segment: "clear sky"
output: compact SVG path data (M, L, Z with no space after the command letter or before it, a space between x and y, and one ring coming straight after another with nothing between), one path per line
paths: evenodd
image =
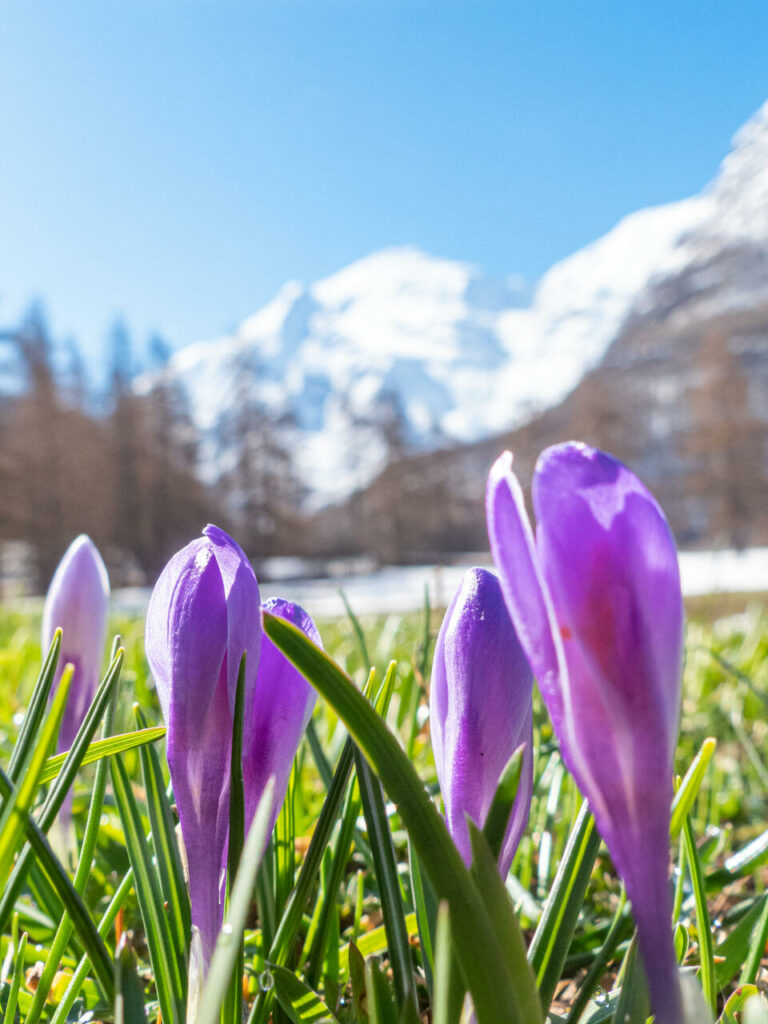
M97 353L115 316L122 313L139 344L155 329L176 346L229 329L260 306L289 278L311 282L382 246L412 243L435 255L474 261L494 275L521 274L531 283L554 262L602 234L632 209L693 195L713 176L735 130L768 96L768 4L763 0L643 0L506 0L502 2L431 0L3 0L0 4L0 327L9 324L35 295L43 298L56 334L75 336L88 353Z

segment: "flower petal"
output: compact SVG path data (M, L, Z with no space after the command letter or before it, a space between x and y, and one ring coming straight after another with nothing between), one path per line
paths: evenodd
M519 790L500 859L501 873L506 874L527 820L532 786L532 672L515 633L497 577L484 569L468 569L446 614L436 643L430 698L430 724L432 744L449 830L466 863L471 863L471 850L466 815L483 827L502 772L513 752L523 743L527 745Z
M243 745L243 764L246 828L250 825L268 779L275 776L275 787L272 818L272 827L286 795L294 757L311 716L316 698L316 692L268 637L264 634L251 714L246 721ZM274 598L264 604L266 610L296 625L318 646L322 646L318 632L312 619L300 606L285 600Z
M229 700L233 711L240 663L244 651L247 655L244 703L244 721L248 721L252 712L254 688L258 670L261 642L261 626L260 597L256 576L245 554L232 537L216 526L209 524L202 533L212 545L222 578L227 609L227 675Z
M676 547L660 506L632 472L611 456L574 442L549 448L539 459L534 477L533 496L537 519L537 546L569 664L573 645L577 644L589 675L603 692L605 707L632 726L633 735L653 729L664 740L661 768L670 768L678 731L683 635L683 607ZM571 679L572 692L578 683Z
M486 496L487 523L492 554L499 573L503 594L519 640L535 674L557 733L561 735L565 730L568 690L562 678L565 668L555 617L547 587L542 574L521 488L512 468L512 454L506 451L497 460L490 472Z

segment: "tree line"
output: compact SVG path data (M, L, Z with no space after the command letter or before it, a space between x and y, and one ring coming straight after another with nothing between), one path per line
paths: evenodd
M98 391L90 385L81 356L74 343L54 343L41 308L34 307L18 327L4 332L0 351L0 409L0 543L22 541L30 556L29 570L35 589L45 588L65 548L78 533L87 532L102 551L114 583L144 583L156 577L170 555L212 521L237 532L252 557L281 551L294 536L300 491L294 486L287 453L281 449L272 426L253 396L244 396L236 411L222 419L212 439L214 461L217 445L226 446L228 455L219 473L201 474L201 445L184 389L167 368L170 350L161 337L151 338L142 365L148 385L138 391L134 385L139 365L127 328L117 322L108 339L107 385Z

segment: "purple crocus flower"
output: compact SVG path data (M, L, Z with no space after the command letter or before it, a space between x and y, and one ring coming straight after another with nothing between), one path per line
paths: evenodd
M42 645L44 653L49 648L57 628L62 628L62 643L57 672L57 679L67 662L73 665L74 673L67 704L61 724L58 743L59 750L69 750L97 688L104 654L110 588L107 572L99 551L88 536L82 534L76 538L68 548L54 574L45 601L42 626Z
M671 902L668 879L673 758L678 732L684 615L676 550L666 519L652 495L626 467L609 455L573 441L546 449L537 463L533 484L533 502L538 524L535 540L527 519L521 489L512 469L512 454L504 453L491 470L486 498L491 547L512 621L537 677L567 765L592 808L596 822L631 899L657 1024L682 1024L682 1010L671 928Z
M472 860L467 815L481 828L485 823L501 774L511 756L521 744L525 744L520 783L499 859L500 873L506 877L529 815L533 781L532 731L532 673L507 611L498 578L485 569L468 569L443 621L435 649L430 696L430 726L433 751L444 804L448 829L468 866Z
M230 766L234 700L241 657L246 652L245 722L251 719L261 640L260 598L256 577L246 557L235 541L219 528L209 525L201 536L172 557L159 578L150 599L146 627L146 650L167 728L167 757L185 846L189 878L192 923L200 931L204 964L208 963L222 919L220 874L228 839Z
M268 779L274 776L275 788L270 831L273 827L287 790L294 757L310 719L316 698L316 692L299 672L265 634L264 634L251 716L245 720L243 742L243 765L246 832L251 824ZM318 646L322 646L318 632L310 616L299 606L287 600L272 598L263 605L265 610L297 626Z

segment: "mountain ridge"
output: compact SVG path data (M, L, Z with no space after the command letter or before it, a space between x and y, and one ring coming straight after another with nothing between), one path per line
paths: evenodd
M210 477L227 454L216 435L219 422L246 395L275 422L313 509L340 500L374 480L393 456L476 442L523 426L564 400L603 360L629 324L656 316L686 321L692 301L711 316L748 309L766 290L763 254L768 252L768 102L739 131L715 178L698 196L628 214L605 235L555 265L541 278L528 301L514 279L493 280L473 264L429 256L412 245L379 250L312 284L288 281L275 297L230 334L180 350L170 361L168 372L181 380L189 392L193 416L203 435L203 458Z

